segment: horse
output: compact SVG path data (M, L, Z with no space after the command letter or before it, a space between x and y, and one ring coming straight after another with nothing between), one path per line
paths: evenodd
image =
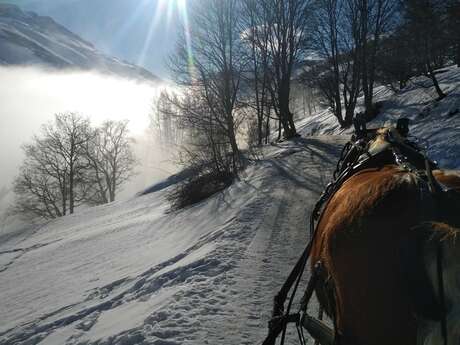
M320 262L322 267L315 290L320 304L334 322L334 339L329 342L340 345L455 345L460 344L460 172L428 168L428 174L421 164L417 169L396 159L391 160L392 152L384 159L364 166L343 181L324 206L315 231L310 258L312 271ZM388 135L398 136L396 129L383 128L378 131L368 148L368 152L388 150ZM430 176L438 189L436 193L430 183ZM399 137L398 142L403 142L404 138Z

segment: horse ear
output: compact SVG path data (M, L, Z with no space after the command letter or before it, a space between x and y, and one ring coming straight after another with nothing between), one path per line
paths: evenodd
M442 316L442 309L436 297L434 287L429 277L427 270L427 262L425 262L427 243L437 243L433 238L435 223L425 223L411 229L406 237L402 240L401 251L401 271L403 279L407 282L408 295L411 300L416 315L428 320L439 321Z

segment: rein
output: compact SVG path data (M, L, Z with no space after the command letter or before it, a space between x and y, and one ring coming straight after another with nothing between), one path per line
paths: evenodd
M303 337L299 328L302 321L300 317L300 313L290 314L290 310L302 276L311 253L312 246L315 238L317 225L321 219L322 213L327 203L346 180L360 170L364 169L362 163L354 165L349 164L350 158L354 151L362 149L362 141L356 141L352 140L346 143L341 152L340 157L333 175L333 182L328 184L314 207L310 217L310 239L304 251L292 270L282 287L274 299L274 303L271 320L269 322L269 333L262 345L274 345L279 334L282 333L280 345L284 344L287 325L289 323L295 322L299 333L300 342L303 343ZM284 303L286 302L289 292L294 285L293 291L289 299L288 306L284 313ZM309 299L304 301L305 307L308 302ZM356 155L356 159L360 156ZM312 282L313 276L310 280Z
M281 342L280 344L284 344L287 325L289 323L295 322L299 331L299 324L301 321L299 313L294 314L290 314L290 310L299 284L309 258L316 233L316 225L320 222L323 207L329 200L350 174L351 167L344 169L343 164L355 144L351 141L346 143L340 154L340 158L333 173L334 181L329 183L317 202L314 207L310 217L310 239L301 256L290 273L287 279L278 293L274 298L274 303L271 320L269 322L269 333L262 345L274 345L279 334L282 333ZM289 292L294 285L294 288L290 298L286 312L284 312L284 303L286 302ZM303 343L301 331L299 333L299 340ZM304 303L309 303L306 299Z
M442 265L443 259L443 254L442 243L440 242L437 248L437 269L438 287L440 303L441 315L440 325L441 327L441 333L444 341L444 345L448 345L448 340L447 323L445 303L445 292L443 274L443 269Z

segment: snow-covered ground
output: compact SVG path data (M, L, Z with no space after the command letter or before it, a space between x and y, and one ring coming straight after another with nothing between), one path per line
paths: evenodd
M375 101L383 101L383 106L380 115L367 125L371 127L378 127L389 123L394 124L399 117L406 117L411 120L410 124L411 134L421 140L421 144L426 146L428 155L433 159L437 160L441 167L460 169L460 69L457 65L440 70L437 75L440 85L447 97L440 101L435 101L437 96L431 81L424 77L414 78L406 88L395 95L391 90L382 86L375 89ZM353 129L342 130L335 119L327 109L301 121L299 127L305 135L346 134L351 134Z
M270 146L264 149L262 159L251 164L238 181L227 189L196 205L180 211L171 211L165 199L170 186L148 194L90 209L30 229L6 228L0 235L0 344L150 344L161 345L194 344L259 344L266 334L266 323L270 316L272 299L308 241L308 216L319 194L328 182L339 151L347 136L331 136L342 132L328 112L321 112L298 124L303 138ZM460 108L460 69L451 68L439 75L441 85L449 94L443 101L435 102L431 90L420 86L422 79L394 97L384 88L377 89L378 98L384 101L383 112L370 126L405 116L412 118L412 132L427 141L429 154L446 167L459 168L460 114L454 110ZM297 344L293 330L287 344ZM314 137L307 134L324 134Z
M181 211L170 211L164 199L168 189L100 207L54 221L28 232L13 234L0 243L0 280L1 290L0 313L0 344L92 344L252 344L260 342L266 333L266 323L270 315L272 299L308 240L308 214L317 197L328 181L343 138L325 137L284 143L268 148L262 160L251 164L240 180L223 192L199 204Z

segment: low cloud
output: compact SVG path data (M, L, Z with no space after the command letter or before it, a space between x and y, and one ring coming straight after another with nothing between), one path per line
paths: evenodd
M146 152L140 159L151 161L150 150L155 150L145 132L149 124L149 117L154 99L165 86L99 74L95 72L73 71L65 72L45 70L33 67L0 67L0 160L2 168L0 170L0 188L11 185L23 158L21 145L30 141L33 135L39 133L41 125L53 120L54 114L68 111L77 112L90 118L93 125L97 125L107 119L119 120L126 119L130 121L130 131L133 137L141 138L138 145L148 145L149 149L136 146L136 152ZM140 174L125 190L124 195L136 192L131 188L139 188L160 178L173 169L171 163L165 164L165 169L161 168L161 162L154 163L160 170L149 172L149 168L145 163L139 168ZM151 152L157 161L161 155L157 152ZM167 161L169 157L164 157L163 161Z

